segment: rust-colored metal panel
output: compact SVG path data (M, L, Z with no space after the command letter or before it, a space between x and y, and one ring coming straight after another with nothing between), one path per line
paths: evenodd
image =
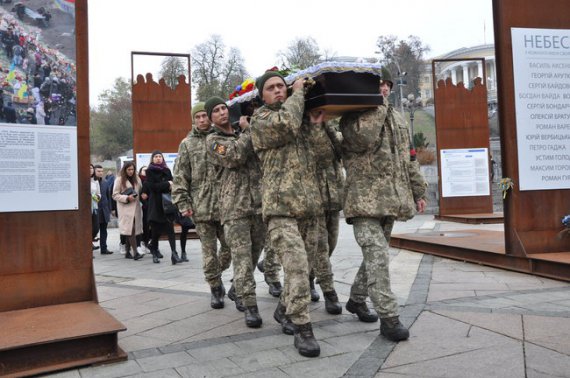
M480 264L567 281L570 281L570 252L551 254L538 254L521 257L505 253L504 232L496 231L468 229L450 231L423 233L393 234L389 243L392 247L406 249L448 258Z
M109 362L127 359L126 355L117 345L117 332L126 329L123 325L108 314L98 305L92 261L90 177L88 171L90 153L89 146L88 47L88 31L87 0L75 0L75 12L77 87L77 125L79 210L69 211L21 212L0 213L0 309L0 376L28 376L98 362Z
M168 86L163 79L156 80L149 72L144 75L138 74L133 82L132 91L133 137L134 154L141 153L149 153L157 149L163 152L177 152L180 142L188 133L192 127L191 110L191 91L189 82L184 75L179 76L177 86L173 89ZM191 57L187 54L138 52L132 52L131 57L135 55L173 56L188 58L188 68ZM139 166L148 164L148 162L137 162Z
M91 242L91 213L89 173L89 109L88 84L87 0L76 1L77 69L77 113L79 200L79 210L61 211L0 213L0 255L2 259L0 266L0 312L41 306L48 302L52 304L94 300L93 276ZM77 274L75 281L68 278L73 274ZM12 291L17 287L19 292Z
M501 129L502 170L504 176L512 179L515 185L504 200L505 232L506 245L508 253L523 256L527 253L532 254L570 251L570 237L562 240L556 238L556 234L561 230L560 216L568 213L570 201L570 190L545 190L519 191L518 159L515 105L511 27L570 29L570 2L559 0L546 0L538 2L531 0L493 0L493 6L499 106L499 118Z
M472 58L468 59L449 59L433 60L432 65L432 71L434 87L434 96L439 182L439 214L442 216L462 214L493 213L492 196L442 197L440 150L445 149L489 148L489 135L487 97L487 88L481 78L476 78L472 89L467 89L462 81L454 85L451 79L436 81L436 64L444 62L482 61L483 77L485 77L484 59Z

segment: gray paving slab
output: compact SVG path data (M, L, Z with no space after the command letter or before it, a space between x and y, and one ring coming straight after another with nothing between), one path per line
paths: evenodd
M539 346L529 343L525 343L526 367L526 377L530 378L549 377L570 377L570 356Z
M434 310L434 312L445 317L463 322L463 323L472 325L503 335L518 339L523 340L522 316L518 315L494 313L484 313L462 312L458 312L442 310Z
M510 339L507 342L458 352L450 351L447 355L442 355L437 358L429 358L427 355L424 359L402 365L389 367L382 370L384 372L412 375L416 374L421 377L432 377L436 378L447 377L451 378L464 377L475 377L518 378L525 377L524 360L522 344L523 343ZM397 347L393 353L398 353Z
M201 363L194 364L182 367L176 368L181 377L196 378L212 377L216 378L243 374L247 372L241 368L228 358L221 358L214 361L208 361Z
M109 378L122 377L130 375L142 373L142 369L138 363L132 359L128 361L122 362L85 368L80 369L79 372L82 378L89 378L104 377Z
M278 300L269 295L261 273L255 270L259 309L265 323L259 330L245 327L243 317L228 299L223 310L212 310L209 306L209 287L203 280L199 240L191 240L188 244L190 263L172 266L166 257L161 264L153 264L149 256L136 263L118 254L97 257L93 262L101 305L129 328L119 336L119 344L129 355L129 362L71 370L62 374L72 377L273 377L454 377L525 377L525 369L528 377L564 376L568 370L570 315L570 287L568 283L457 261L391 248L390 254L394 291L399 299L402 322L411 328L411 340L395 344L379 335L379 323L361 323L352 313L332 316L323 311L324 302L310 303L310 310L315 334L321 346L321 356L312 360L299 355L293 344L293 337L282 334L279 325L271 318ZM348 299L351 283L363 256L354 239L352 227L341 221L338 247L332 257L335 285L342 304ZM394 232L438 229L443 230L463 229L474 226L434 221L432 216L420 216L407 223L396 223ZM117 229L111 229L109 245L115 246L118 241ZM232 274L231 267L222 277L228 290ZM162 251L169 251L167 241L160 241ZM497 229L496 225L483 225L487 229Z
M148 372L157 371L165 369L174 368L190 365L198 362L197 360L185 352L178 352L176 353L172 353L142 358L137 359L138 364L139 364L144 372Z
M570 356L570 318L569 318L535 316L523 315L525 335L525 340L532 343L558 352Z

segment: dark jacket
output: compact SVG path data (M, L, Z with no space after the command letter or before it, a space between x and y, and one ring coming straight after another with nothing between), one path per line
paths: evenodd
M147 202L148 220L154 222L165 223L169 221L164 213L162 199L162 193L170 193L170 186L169 181L174 180L170 169L166 168L163 170L154 169L151 164L146 171L146 180L143 186L143 193L146 193L149 197Z
M110 181L106 179L102 179L100 182L101 198L98 204L99 223L107 223L110 221L110 217L112 208L112 192L113 188L114 180Z

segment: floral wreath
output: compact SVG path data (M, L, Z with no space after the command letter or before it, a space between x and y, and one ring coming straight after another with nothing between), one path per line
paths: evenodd
M242 95L253 90L255 86L255 82L252 78L248 78L241 84L235 87L234 91L229 95L229 99L231 100L234 98Z

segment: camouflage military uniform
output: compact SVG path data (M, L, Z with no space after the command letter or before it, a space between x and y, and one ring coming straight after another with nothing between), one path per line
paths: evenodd
M225 241L222 226L220 222L218 205L219 187L219 180L216 169L206 151L206 137L211 131L200 131L196 126L180 144L175 166L172 195L174 202L182 213L190 209L193 213L192 217L202 244L203 269L206 280L212 288L222 285L221 274L231 265L231 257L230 250ZM218 254L218 238L221 244L221 249Z
M229 134L214 126L215 131L206 138L209 153L222 172L220 195L220 214L226 238L231 250L234 266L234 284L237 295L241 300L244 306L257 306L255 289L256 285L253 272L264 245L266 234L266 228L261 216L261 172L258 158L254 153L249 128L239 135L234 133Z
M311 147L308 141L309 125L303 121L304 103L303 91L297 90L285 102L264 106L258 109L252 118L252 139L254 148L261 160L263 176L262 187L262 209L264 220L268 221L268 233L271 245L278 255L283 266L285 275L285 285L280 301L286 308L286 314L293 323L300 325L310 322L308 307L310 300L308 276L309 272L308 260L315 254L318 239L317 218L322 212L321 196L317 185L315 163L310 151Z
M281 269L281 265L275 249L271 247L268 235L267 234L264 248L265 252L265 257L263 261L264 274L266 282L279 282L280 278L279 274Z
M350 297L354 302L363 302L368 294L376 310L382 318L398 316L398 305L395 297L390 288L389 267L389 248L385 232L390 232L394 219L405 220L410 219L415 213L416 201L424 195L426 186L415 162L410 161L410 141L408 128L406 124L397 120L399 116L391 106L383 105L365 112L345 114L341 120L340 127L343 137L343 159L347 173L346 184L346 197L343 208L347 220L353 224L355 237L363 252L363 261L352 285ZM416 173L420 176L415 178L417 182L413 183L412 178Z
M324 293L334 290L332 269L330 263L330 256L338 238L338 231L339 213L342 207L342 203L344 179L339 155L330 136L335 137L335 132L331 124L324 123L319 125L313 125L310 129L310 142L312 152L316 165L317 180L323 204L323 210L319 219L318 233L319 237L317 252L313 268L319 284Z

